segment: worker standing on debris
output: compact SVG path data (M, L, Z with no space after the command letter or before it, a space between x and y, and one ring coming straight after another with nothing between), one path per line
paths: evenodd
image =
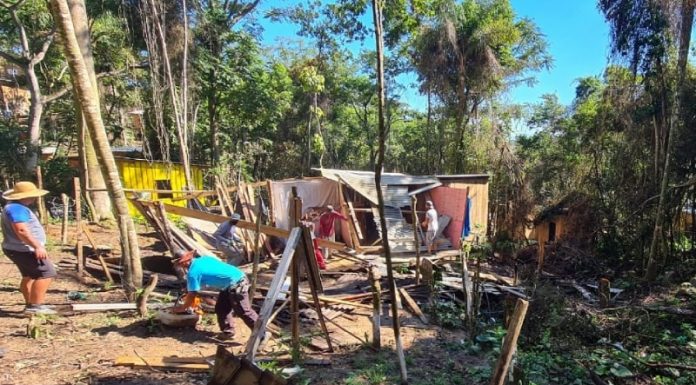
M243 262L241 239L236 233L237 225L238 222L241 218L239 214L234 213L229 219L220 225L213 235L216 242L216 249L223 253L228 263L236 266Z
M2 247L4 253L18 268L22 276L20 289L25 301L25 312L37 314L53 314L57 313L49 306L44 304L46 292L52 280L56 275L56 270L48 255L45 247L46 237L44 229L36 216L29 206L35 203L36 199L48 193L48 191L39 189L31 182L18 182L14 188L3 193L3 198L10 202L3 208L2 219L2 232L3 236Z
M335 241L335 228L334 223L336 219L340 219L345 221L349 220L345 216L338 212L334 210L333 206L328 205L325 212L320 216L319 221L319 237L323 239L331 241ZM324 248L323 255L327 261L330 257L329 248Z
M187 312L192 306L199 292L204 288L208 288L219 291L215 307L218 324L225 338L233 338L235 333L234 315L239 316L252 331L258 315L251 306L248 293L250 285L246 275L238 268L225 263L213 256L207 255L198 255L196 251L177 251L173 262L179 273L185 272L187 291L182 304L172 308L172 312L177 313Z
M427 228L426 233L426 240L427 250L428 254L432 254L434 249L434 244L435 236L437 232L439 227L438 220L438 214L435 209L432 201L428 200L426 203L426 210L427 208L425 219L422 224L422 226Z

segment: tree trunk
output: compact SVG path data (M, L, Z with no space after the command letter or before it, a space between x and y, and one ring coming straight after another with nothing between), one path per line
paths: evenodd
M696 0L682 0L680 17L681 23L681 28L679 36L678 67L678 78L673 95L673 103L670 116L669 129L665 151L660 192L653 233L645 276L646 280L652 281L656 278L659 269L658 256L658 249L663 237L663 225L665 221L665 208L671 161L671 152L675 138L680 127L681 104L684 92L689 50Z
M106 186L89 133L85 126L85 121L80 108L80 104L75 95L76 102L78 129L78 137L83 140L78 141L78 150L82 162L81 178L83 191L87 191L95 221L114 220L111 203L107 191L90 191L86 188L104 190ZM76 36L95 94L99 97L98 86L94 66L94 62L90 42L90 33L88 27L88 19L84 0L68 0Z
M31 174L35 169L38 164L39 155L41 152L41 119L44 105L43 104L38 78L35 71L35 63L29 62L25 67L26 75L28 79L28 85L30 96L30 106L28 120L29 137L30 147L26 165L26 173Z
M99 101L91 82L75 33L69 7L66 0L51 0L50 5L56 27L61 36L64 47L64 51L75 86L74 91L78 96L91 138L99 159L102 172L106 179L106 186L117 214L120 218L119 223L121 234L122 262L124 266L123 286L128 296L134 299L136 289L142 286L142 267L140 261L140 256L134 224L128 210L127 200L123 190L114 158L110 148L104 125L101 116Z
M378 201L378 208L380 219L380 224L382 235L382 243L387 266L388 284L390 289L391 301L392 324L395 337L397 355L399 359L401 381L402 385L407 383L407 374L405 361L402 344L400 336L400 325L398 313L397 300L399 293L397 289L393 273L393 267L389 242L388 237L388 232L384 210L384 198L381 186L382 169L385 161L386 143L388 135L387 129L385 125L385 108L384 75L383 41L382 32L382 5L380 0L372 0L373 14L375 30L375 34L377 58L377 80L378 102L378 126L379 136L377 160L375 167L375 179Z

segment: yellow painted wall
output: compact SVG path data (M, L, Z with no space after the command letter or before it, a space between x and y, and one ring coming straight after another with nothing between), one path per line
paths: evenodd
M186 185L183 167L179 164L135 159L117 158L116 160L123 187L128 189L151 190L158 189L157 180L169 180L171 185L171 190L185 190ZM192 166L192 175L195 189L203 189L203 177L204 171L202 167L198 166ZM162 196L162 194L144 192L145 199L158 200L182 207L186 205L186 201L173 201ZM138 212L129 202L129 208L131 215L139 214ZM178 194L173 194L173 199L184 194L180 193Z

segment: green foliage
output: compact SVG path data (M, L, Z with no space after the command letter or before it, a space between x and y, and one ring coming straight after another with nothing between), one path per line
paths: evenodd
M432 305L428 307L428 310L431 315L434 322L446 328L460 328L464 326L465 309L454 302L446 301L435 301Z

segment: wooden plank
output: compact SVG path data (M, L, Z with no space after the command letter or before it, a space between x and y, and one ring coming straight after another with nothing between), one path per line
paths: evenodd
M164 203L167 211L173 214L204 220L216 223L222 223L230 218L221 215L203 212L203 211L186 208ZM289 239L290 231L271 226L261 225L260 230L263 234ZM343 250L347 248L345 244L338 242L334 242L322 239L318 239L318 243L320 247L325 247L337 250ZM237 225L238 228L253 230L256 231L256 225L252 222L240 220Z
M81 230L88 240L88 241L92 247L93 251L93 252L97 253L98 249L97 245L91 233L87 227L83 225L81 225Z
M94 303L88 304L76 303L71 305L73 311L98 311L121 310L136 310L136 303Z
M84 270L84 260L82 246L81 205L81 190L80 181L76 176L73 180L74 186L75 211L76 233L77 261L77 265L78 273L82 274Z
M67 245L68 227L69 205L69 199L66 194L62 193L61 196L63 207L63 211L61 231L61 245Z
M355 210L351 201L347 201L347 203L349 210L350 216L353 222L354 227L359 240L364 240L364 239L360 225L359 221L358 221Z
M245 351L246 356L249 360L253 361L268 320L271 314L278 294L286 277L294 256L296 247L300 239L301 233L301 228L293 228L288 239L287 243L265 299L260 311L259 317L254 327L252 334L249 339Z
M113 284L114 282L113 278L109 269L106 264L105 260L104 260L103 256L99 255L98 258L103 269L103 271L108 280L109 283Z
M428 320L418 305L412 297L408 293L404 288L400 288L399 291L406 304L413 313L415 315L425 324L428 324Z
M126 366L138 369L157 369L169 371L177 371L199 373L207 372L210 370L210 366L207 362L199 363L180 362L172 361L167 361L162 357L119 357L114 364L114 366Z
M308 273L311 292L314 306L319 318L321 328L325 334L329 352L333 352L333 347L319 300L318 296L318 292L323 289L319 274L319 270L316 261L309 227L302 227L303 240L302 243L304 247L305 262L308 268Z

